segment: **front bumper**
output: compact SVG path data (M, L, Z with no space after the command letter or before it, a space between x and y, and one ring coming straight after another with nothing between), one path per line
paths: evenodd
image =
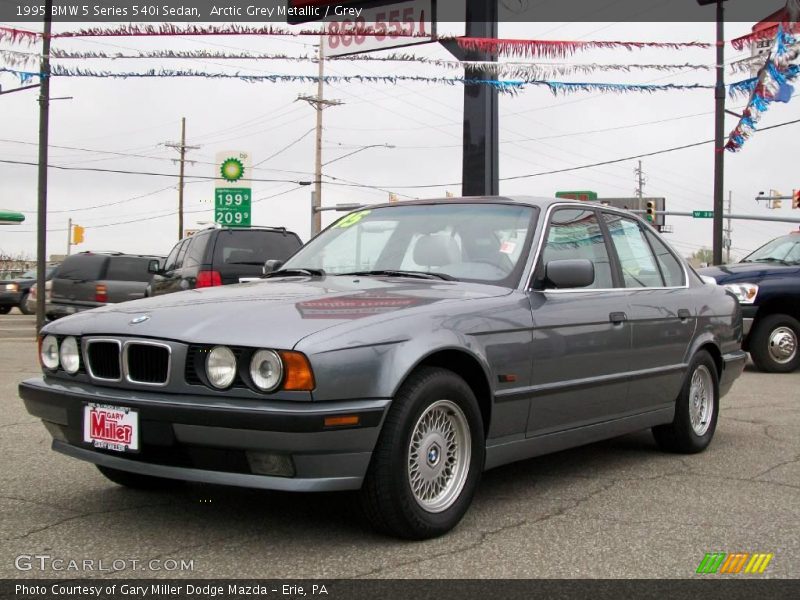
M168 394L117 389L37 378L24 381L19 386L19 392L29 413L42 419L53 438L52 449L69 456L104 466L147 475L215 484L292 491L324 491L358 489L362 484L389 400L362 400L316 403L226 399L222 402L219 397ZM138 410L141 450L137 454L98 449L83 441L83 407L91 401ZM247 451L272 453L291 457L295 474L289 477L256 474L250 469ZM324 427L325 416L359 415L359 427Z

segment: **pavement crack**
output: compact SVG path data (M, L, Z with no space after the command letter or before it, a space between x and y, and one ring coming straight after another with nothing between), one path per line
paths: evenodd
M488 537L526 525L529 521L523 520L491 530L481 532L476 540L468 544L458 546L449 550L426 556L426 557L401 562L373 569L367 572L354 575L353 578L366 578L375 575L384 571L390 570L452 555L471 550L478 547L484 543Z
M81 513L63 518L43 526L31 530L19 536L4 538L7 540L20 540L25 539L33 535L59 526L65 523L84 518L102 514L120 513L129 511L173 505L173 502L162 502L158 503L150 504L114 509L110 509Z

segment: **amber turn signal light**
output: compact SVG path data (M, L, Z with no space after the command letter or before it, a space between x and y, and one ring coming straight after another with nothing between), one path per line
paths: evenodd
M359 424L359 415L345 415L343 416L337 416L325 417L324 422L324 427L349 426L354 426Z
M283 389L293 391L312 391L315 386L314 376L307 358L303 353L291 351L279 351L284 367L284 374Z

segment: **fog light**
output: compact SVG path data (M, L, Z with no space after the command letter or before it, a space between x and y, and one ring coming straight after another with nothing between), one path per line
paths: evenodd
M247 451L246 454L252 472L258 474L288 477L294 476L295 472L293 462L291 456L267 452L255 451Z

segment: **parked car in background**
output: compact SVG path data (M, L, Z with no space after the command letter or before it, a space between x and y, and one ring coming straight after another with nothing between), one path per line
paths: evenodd
M47 319L55 319L78 312L110 304L143 298L150 278L148 267L151 260L157 260L162 257L147 255L138 255L115 252L83 252L66 257L52 280L51 299L46 312Z
M191 289L238 283L260 277L265 262L271 259L284 261L302 246L300 238L294 233L283 228L252 227L248 228L208 228L182 240L175 246L162 264L152 264L151 269L153 276L147 291L148 297Z
M699 273L713 278L737 297L743 311L745 336L742 348L750 353L754 363L760 370L770 372L792 372L800 367L800 230L772 240L743 259L738 263L701 269Z
M468 509L483 469L651 427L658 446L670 452L695 453L706 449L714 436L721 399L744 369L741 312L735 298L719 286L706 284L648 224L624 211L575 201L501 197L416 201L376 206L344 216L303 247L279 269L249 283L145 299L49 323L41 332L42 377L21 382L19 390L29 413L44 420L57 452L96 464L103 475L120 485L154 488L178 480L292 491L359 490L365 516L377 529L396 536L419 539L441 535L456 525Z
M27 300L27 309L29 314L35 314L36 309L38 286L34 283L30 290ZM51 301L52 279L45 282L45 314L47 314L48 306Z
M12 308L17 307L24 314L32 314L36 310L31 311L28 300L31 288L36 283L37 275L36 270L30 270L17 278L9 280L0 281L0 314L7 314ZM58 265L50 265L46 267L45 277L46 281L50 281Z

